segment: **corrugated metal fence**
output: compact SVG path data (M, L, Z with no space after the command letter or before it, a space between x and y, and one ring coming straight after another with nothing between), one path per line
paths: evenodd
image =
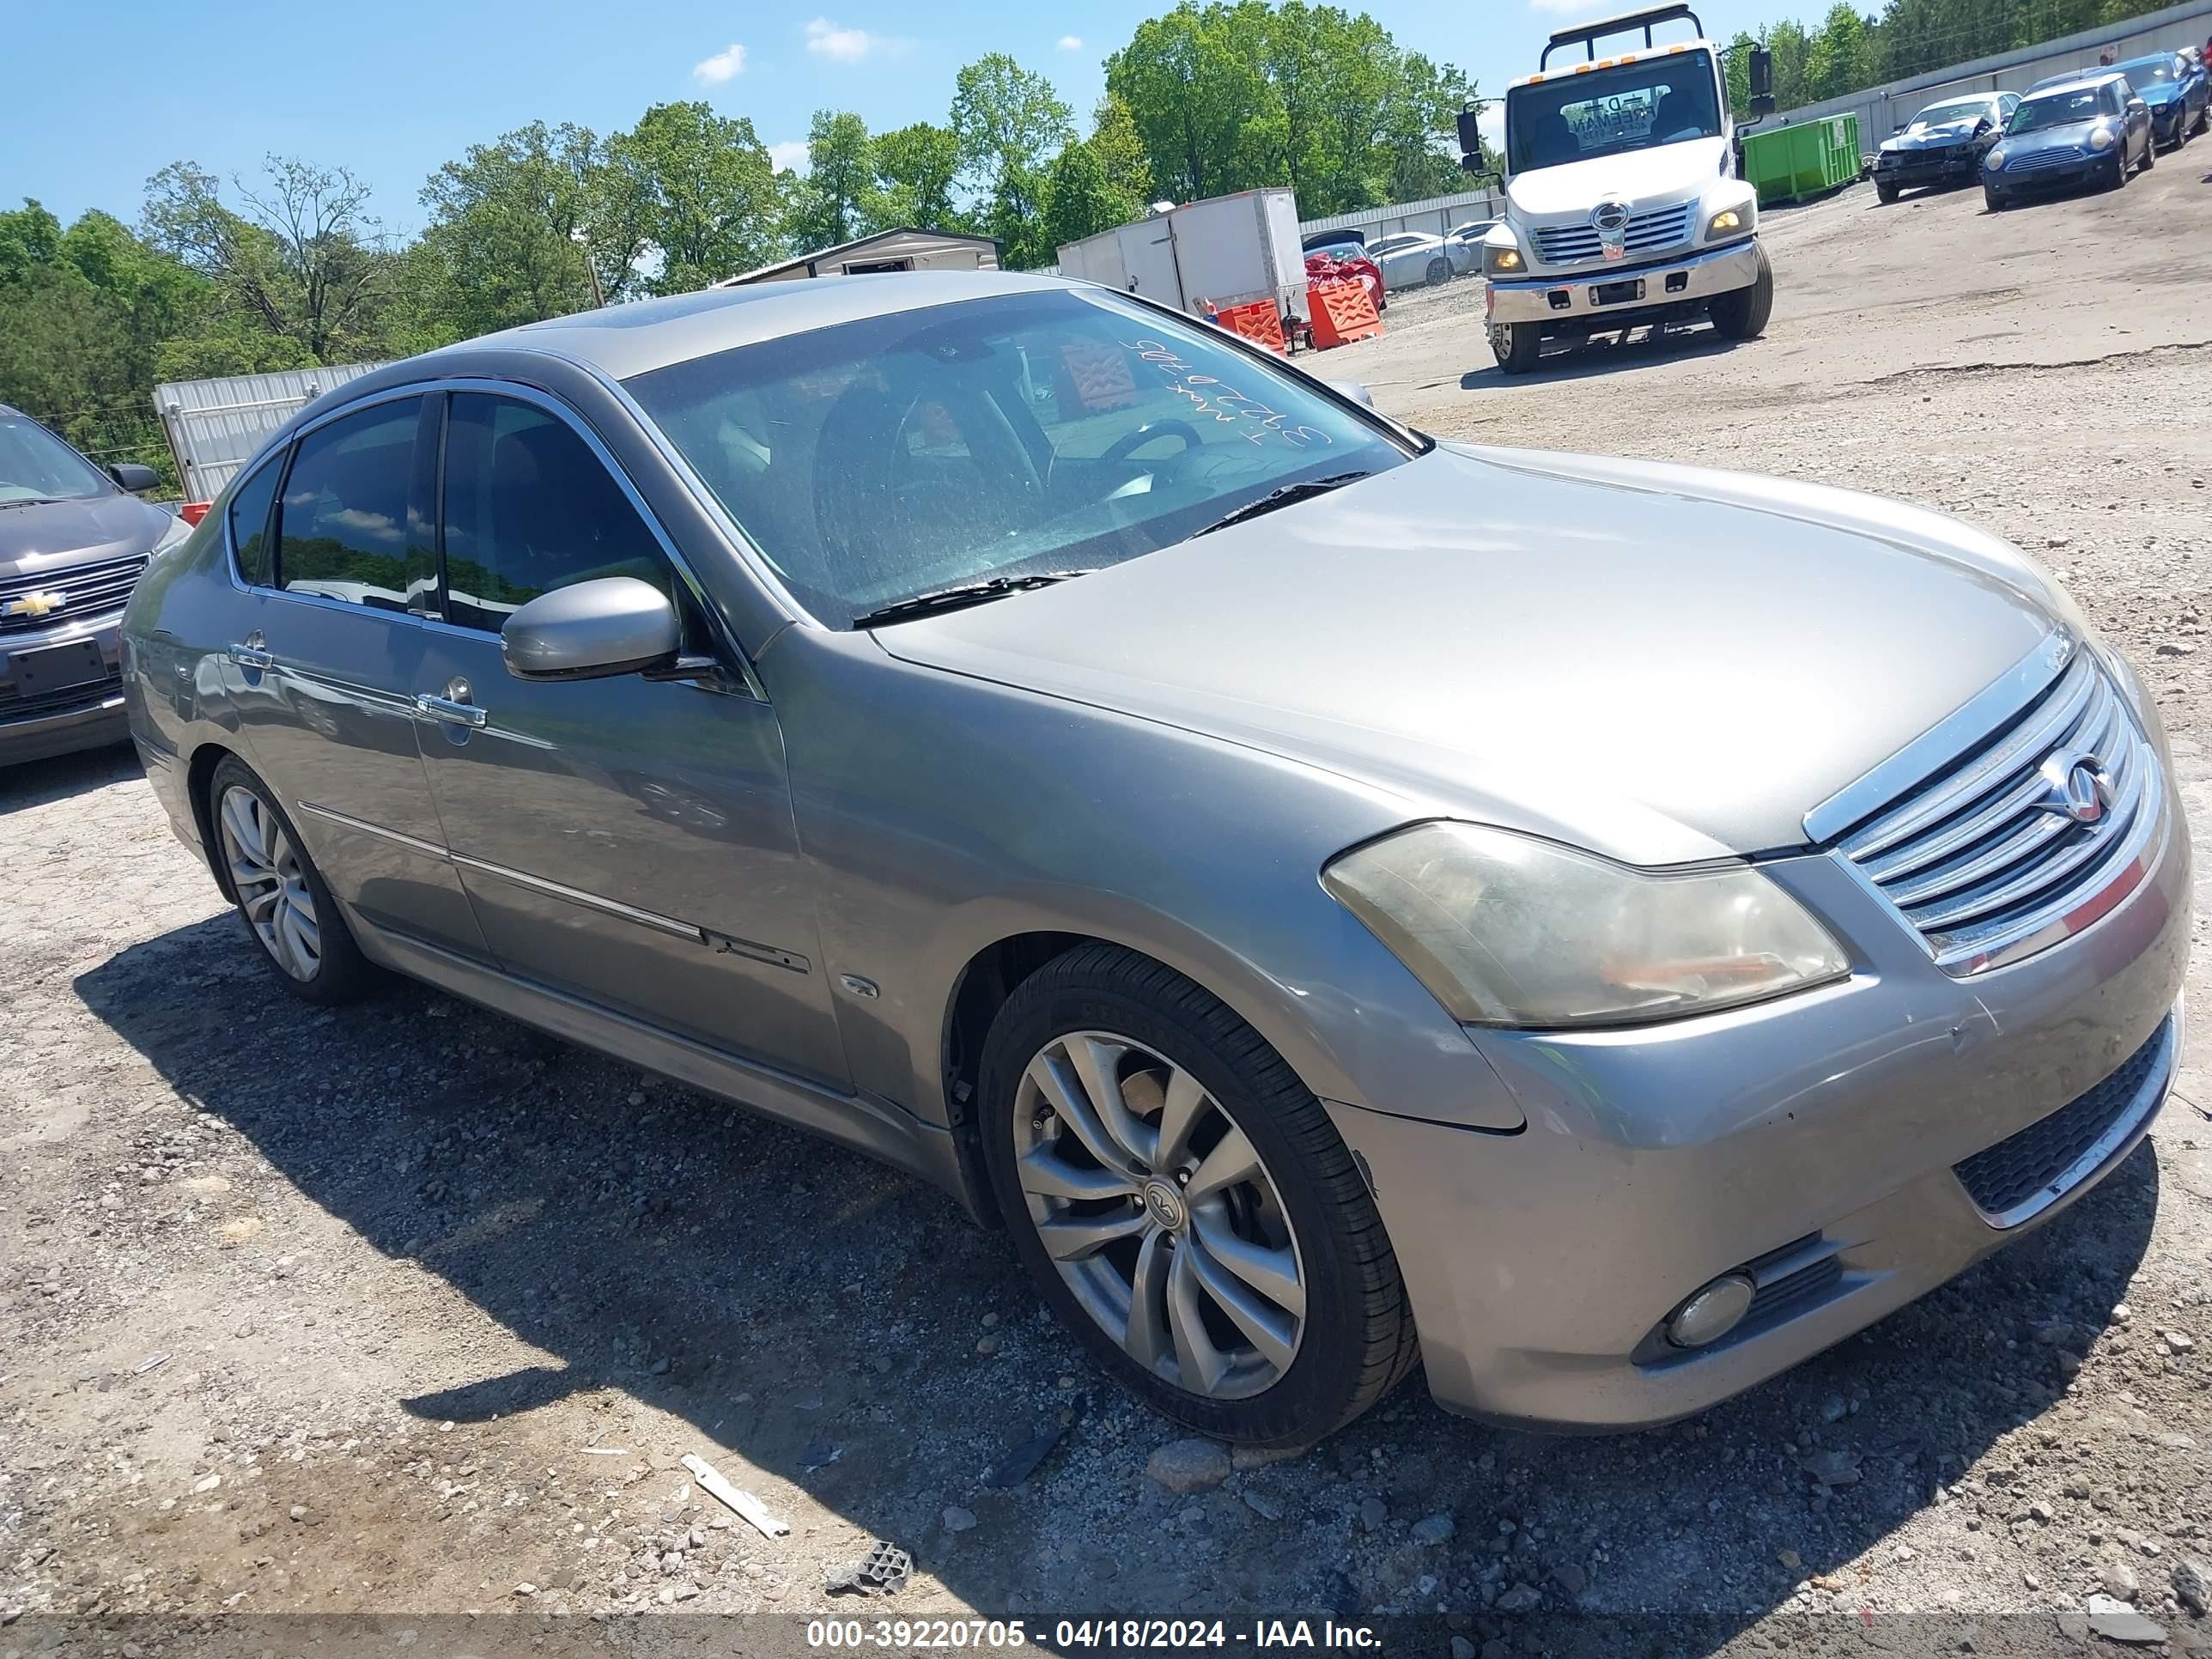
M2116 62L2193 43L2202 45L2212 33L2212 0L2191 0L2117 23L2104 25L2050 41L1981 58L1784 112L1754 130L1800 125L1849 112L1859 115L1862 146L1869 152L1918 110L1940 97L1979 91L2023 92L2037 80L2074 69L2094 67L2108 50Z
M309 401L337 386L385 365L371 362L314 368L159 385L155 388L154 404L178 465L185 501L212 500L267 436Z
M1354 228L1363 230L1370 239L1403 231L1415 231L1440 235L1462 223L1498 217L1503 208L1494 191L1479 190L1401 204L1378 206L1300 221L1302 238L1325 231Z

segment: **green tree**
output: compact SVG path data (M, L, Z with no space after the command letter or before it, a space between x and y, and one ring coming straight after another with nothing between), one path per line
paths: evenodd
M794 249L809 250L839 245L879 227L882 203L875 181L872 146L866 125L858 113L825 111L814 113L809 131L809 171L787 187L790 202L786 234Z
M1143 203L1112 183L1097 150L1089 143L1066 143L1049 168L1046 181L1043 234L1048 246L1055 248L1136 219L1142 215Z
M1094 106L1092 131L1086 143L1097 158L1109 185L1141 207L1153 200L1154 184L1144 143L1126 102L1109 90Z
M1819 32L1809 41L1806 58L1804 94L1808 102L1831 99L1867 86L1876 79L1877 40L1875 24L1846 3L1833 5Z
M1267 107L1267 86L1253 58L1232 39L1224 7L1200 9L1185 0L1173 10L1139 24L1128 45L1107 58L1108 91L1125 102L1145 146L1156 186L1177 200L1195 199L1243 187L1246 133L1262 119Z
M878 218L883 224L944 229L963 229L967 220L954 206L953 192L961 166L959 138L949 127L921 122L878 135L872 146Z
M1044 237L1041 212L1048 160L1074 136L1071 110L1044 76L1023 69L1006 53L991 53L958 70L950 124L957 137L961 164L986 204L983 218L989 232L1005 246L1007 264L1024 270L1048 261L1053 246Z
M632 216L641 258L657 258L658 269L647 285L654 294L685 293L769 262L782 252L783 187L750 118L718 117L708 104L696 100L654 106L629 131L606 140L610 194Z

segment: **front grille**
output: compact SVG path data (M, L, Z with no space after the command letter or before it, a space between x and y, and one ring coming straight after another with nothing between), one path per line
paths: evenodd
M1625 234L1624 246L1627 255L1660 252L1688 239L1692 204L1685 204L1632 216ZM1538 249L1544 262L1553 265L1598 259L1601 252L1601 237L1594 225L1545 228L1537 231Z
M122 680L118 672L101 682L77 685L26 696L0 690L0 726L94 706L119 693Z
M1842 839L1839 848L1864 877L1923 937L1940 964L1957 975L1974 974L2051 943L2095 919L2099 900L2143 854L2161 819L2163 792L2156 757L2094 654L2085 647L2035 702L1961 758ZM2097 757L2112 781L2112 802L2095 823L2084 823L2042 806L2054 791L2044 763L2070 755Z
M2171 1017L2112 1075L2065 1106L1953 1167L1977 1206L1993 1218L2013 1224L2048 1206L2095 1170L2104 1156L2095 1151L2106 1140L2117 1145L2140 1116L2160 1097L2157 1087L2170 1067L2174 1026Z
M2077 148L2046 148L2025 153L2009 159L2004 170L2008 173L2023 173L2062 167L2078 161L2084 153Z
M15 575L0 590L0 635L40 631L84 617L121 609L149 560L143 555L69 567L35 577ZM62 604L40 606L39 615L16 610L19 603L32 594L64 595Z

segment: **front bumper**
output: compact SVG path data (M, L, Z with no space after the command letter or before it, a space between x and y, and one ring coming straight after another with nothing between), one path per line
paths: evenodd
M1486 302L1488 320L1493 324L1533 323L1602 327L1609 316L1697 303L1724 293L1750 286L1758 279L1757 238L1747 236L1723 246L1628 268L1584 270L1571 274L1490 281Z
M1412 1300L1432 1393L1449 1409L1535 1428L1628 1429L1700 1411L1834 1344L1945 1281L2077 1199L2128 1157L2162 1101L2179 1054L2178 1006L2190 939L2190 844L2171 783L2156 869L2111 912L2063 945L1968 980L1949 978L1837 860L1813 854L1765 866L1843 935L1856 965L1850 981L1760 1006L1639 1030L1572 1033L1479 1032L1479 1044L1526 1114L1518 1134L1484 1133L1353 1107L1331 1107L1338 1128L1366 1165ZM1984 1213L1954 1167L2036 1125L2014 1149L2049 1144L2053 1117L2133 1060L2136 1066L2098 1101L2124 1098L2046 1189L2002 1217ZM1709 1279L1746 1265L1770 1298L1711 1347L1676 1351L1658 1334L1669 1311Z
M1875 182L1902 189L1971 181L1978 175L1983 153L1970 145L1944 149L1883 153L1876 157Z
M2185 100L2176 100L2153 107L2150 112L2154 136L2161 145L2172 146L2179 143L2190 118Z
M26 763L124 742L130 736L119 668L119 614L45 632L0 636L0 767ZM21 659L51 649L73 647L88 641L95 644L106 677L51 691L23 690L18 666Z
M2062 191L2109 181L2121 165L2119 157L2124 154L2124 146L2116 144L2111 150L2085 152L2057 162L2024 169L2016 163L1996 173L1984 167L1981 174L1984 185L2001 198Z

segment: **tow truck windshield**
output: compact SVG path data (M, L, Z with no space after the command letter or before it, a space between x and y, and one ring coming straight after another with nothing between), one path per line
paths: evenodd
M1581 73L1567 72L1510 89L1507 101L1506 135L1509 164L1516 172L1720 135L1722 128L1711 54L1700 52L1670 52Z

